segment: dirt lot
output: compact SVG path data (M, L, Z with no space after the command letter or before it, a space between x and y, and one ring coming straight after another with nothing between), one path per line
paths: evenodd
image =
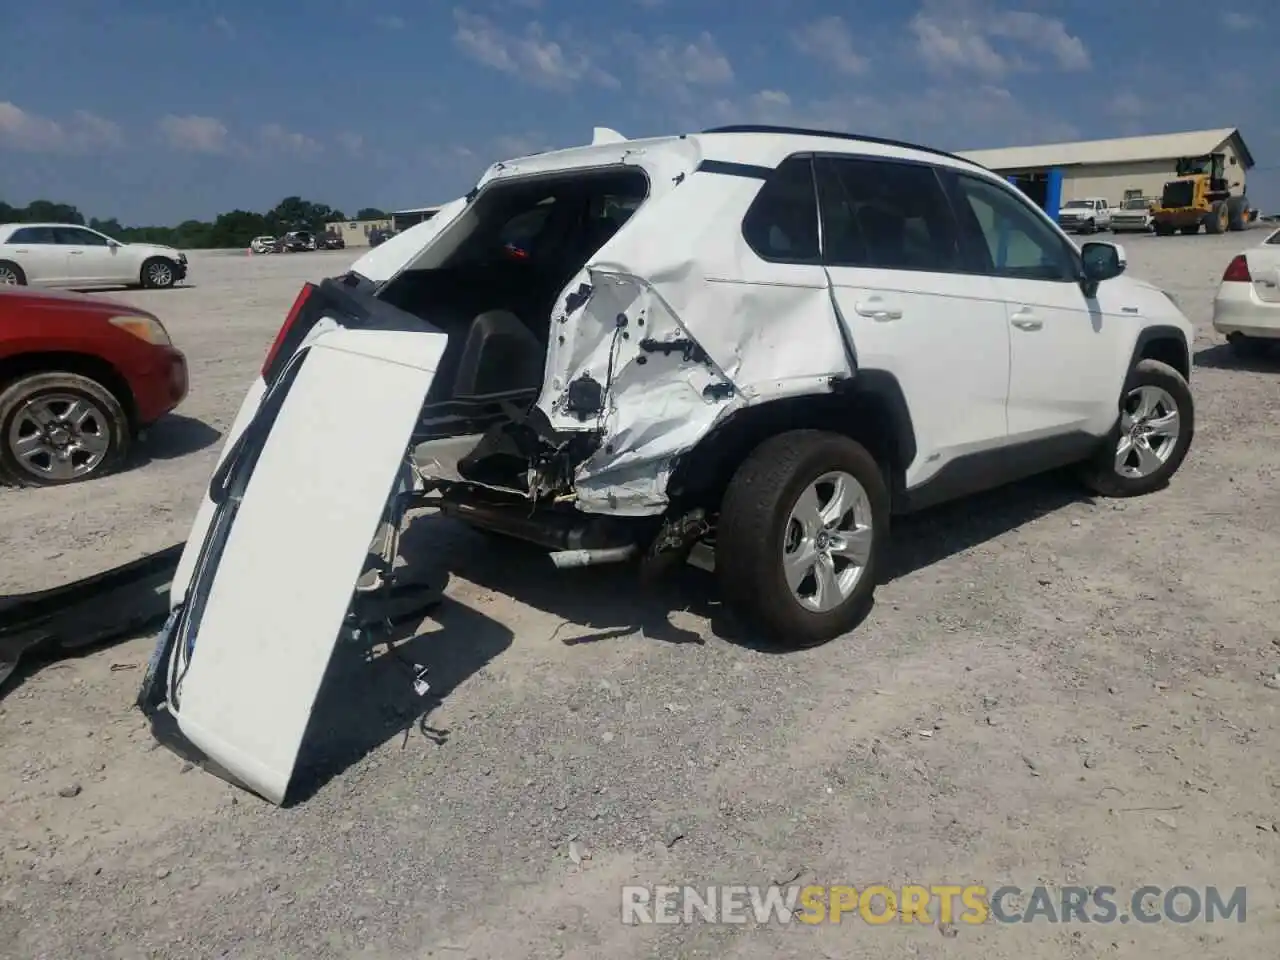
M1280 577L1280 364L1241 365L1208 330L1211 290L1241 238L1124 238L1132 271L1174 291L1197 324L1198 433L1191 455L1169 491L1129 503L1090 502L1068 481L1049 477L900 523L891 575L861 632L817 650L784 656L756 650L722 627L704 575L692 570L651 603L617 570L555 575L532 553L517 556L429 517L409 528L405 551L448 582L446 605L405 644L406 658L430 665L438 698L420 704L400 660L335 664L343 694L324 693L309 797L289 810L274 809L155 748L131 704L152 641L147 637L28 672L0 705L0 953L17 957L700 957L1236 958L1274 956L1280 831L1280 648L1276 584ZM301 280L350 256L195 259L192 289L125 295L156 308L193 362L193 391L178 420L152 437L151 460L127 475L67 491L0 491L0 593L91 572L181 539L218 446L207 429L223 430ZM930 926L622 926L619 887L627 883L770 883L1091 885L1248 887L1247 923Z

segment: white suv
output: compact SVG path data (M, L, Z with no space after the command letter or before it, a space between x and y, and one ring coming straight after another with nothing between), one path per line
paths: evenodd
M368 563L376 530L395 531L408 501L426 502L463 522L542 545L559 568L638 559L652 570L683 561L698 544L711 544L722 595L746 622L778 643L798 647L826 642L859 624L887 558L890 516L1073 463L1096 492L1122 497L1159 489L1179 467L1192 440L1194 409L1188 382L1192 329L1170 296L1126 275L1122 250L1104 242L1076 247L1050 218L995 173L947 153L885 140L789 129L738 127L685 136L603 143L494 164L467 198L445 207L389 277L376 283L355 273L304 287L237 418L173 584L171 617L139 700L252 789L280 802L332 647L394 560L394 535L381 542L382 560Z

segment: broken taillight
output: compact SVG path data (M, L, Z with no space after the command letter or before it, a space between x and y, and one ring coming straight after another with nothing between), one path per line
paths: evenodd
M281 349L307 301L317 287L311 283L305 283L296 298L265 357L262 368L263 379L270 383L277 369L277 359L287 359L287 357L280 357Z
M1234 257L1227 266L1222 277L1222 282L1241 282L1250 283L1252 280L1246 256L1241 254Z

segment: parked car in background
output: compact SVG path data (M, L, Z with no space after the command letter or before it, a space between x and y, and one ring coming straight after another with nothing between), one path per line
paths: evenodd
M254 253L261 254L268 254L276 251L278 241L273 236L260 236L251 241L250 248Z
M291 231L284 236L283 245L286 252L293 252L314 251L317 247L316 237L310 231Z
M1059 210L1058 221L1061 227L1069 232L1091 233L1110 228L1112 221L1112 211L1106 198L1083 198L1066 201Z
M187 362L155 315L132 305L76 293L29 290L11 285L0 289L0 481L21 485L46 486L69 483L108 473L123 463L138 432L174 409L185 398L188 388Z
M369 232L369 243L370 247L376 247L397 235L395 230L387 229L377 228Z
M1259 244L1235 256L1226 267L1215 299L1212 324L1215 330L1224 335L1235 352L1243 356L1253 356L1263 353L1280 341L1280 230L1276 230Z
M325 233L324 240L324 248L331 250L341 250L345 249L345 240L340 233L333 232Z
M1152 227L1152 210L1156 198L1137 197L1124 200L1120 208L1111 213L1111 228L1114 233L1127 232L1149 232Z
M185 278L188 267L186 255L171 247L140 243L123 243L95 230L77 225L46 223L12 223L0 225L0 285L20 285L58 287L133 286L166 288Z

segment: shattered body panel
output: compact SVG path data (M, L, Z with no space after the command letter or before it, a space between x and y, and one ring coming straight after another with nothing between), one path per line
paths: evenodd
M676 461L726 416L743 407L795 395L829 392L833 378L849 377L853 368L833 306L828 277L808 266L763 262L751 251L737 225L759 189L761 180L699 171L690 176L697 192L677 189L649 201L570 284L554 312L544 387L537 404L557 432L598 431L603 441L596 453L578 467L575 478L578 507L587 512L637 516L661 514L667 507L666 487ZM599 413L585 417L571 401L573 384L591 381L602 386ZM590 293L584 305L575 302L584 288Z

